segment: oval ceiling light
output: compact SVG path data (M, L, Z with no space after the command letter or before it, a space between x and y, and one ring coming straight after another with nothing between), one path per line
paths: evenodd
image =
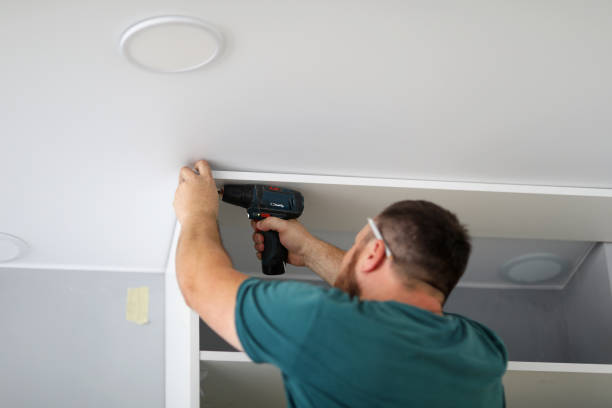
M566 271L567 267L567 262L563 260L555 254L547 253L534 253L515 258L509 261L501 267L501 274L505 279L515 283L526 284L531 284L549 281L557 277Z
M8 234L4 233L0 233L0 262L8 262L16 259L22 256L27 252L28 246L26 242L19 238L15 236Z
M139 22L129 27L122 35L120 41L120 51L127 60L141 68L158 73L176 73L192 71L210 63L220 54L223 44L223 38L220 32L213 26L197 18L186 16L157 16Z

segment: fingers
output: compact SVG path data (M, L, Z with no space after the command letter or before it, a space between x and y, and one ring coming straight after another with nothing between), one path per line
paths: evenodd
M256 232L255 234L254 232L252 238L254 243L263 243L264 239L262 234Z
M263 238L261 243L256 243L254 244L254 248L256 251L256 255L258 259L261 259L264 248L263 240Z
M179 173L179 183L185 182L184 181L196 176L196 175L192 169L188 167L184 166L185 167L182 167Z
M262 231L267 231L271 230L280 231L283 227L287 221L274 217L268 217L256 223L256 229Z
M260 231L267 231L271 230L278 231L282 230L285 225L288 221L284 220L274 217L269 217L257 222L251 220L251 225L255 231L252 236L256 253L257 258L261 260L262 258L262 253L264 249L264 238Z
M260 233L254 232L256 233L253 233L252 237L254 244L254 248L256 251L256 255L258 259L261 259L262 253L264 249L264 239L262 234ZM253 221L252 224L253 226Z
M186 166L182 167L179 173L179 184L185 181L190 179L192 177L199 175L205 175L212 178L212 172L210 166L207 161L203 160L198 160L194 165L193 169Z
M204 160L198 160L194 165L195 169L198 171L200 175L206 175L212 177L212 173L210 167L210 165Z

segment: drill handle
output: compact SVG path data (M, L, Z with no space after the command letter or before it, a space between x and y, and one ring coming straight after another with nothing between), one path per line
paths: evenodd
M264 239L264 250L262 254L262 272L266 275L279 275L285 273L284 264L288 258L288 250L281 244L278 232L276 231L270 230L268 231L262 231Z

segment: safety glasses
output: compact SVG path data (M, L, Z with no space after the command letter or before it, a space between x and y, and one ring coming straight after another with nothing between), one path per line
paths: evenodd
M367 219L368 223L374 234L376 238L377 239L382 240L385 248L386 256L390 258L392 257L392 253L386 242L383 237L380 231L374 222L373 219L368 217Z

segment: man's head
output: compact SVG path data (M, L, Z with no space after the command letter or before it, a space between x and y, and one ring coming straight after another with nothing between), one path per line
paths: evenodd
M405 200L395 203L388 207L374 219L375 223L382 235L384 242L376 239L371 228L368 224L357 234L353 247L346 253L342 262L341 271L334 285L354 296L360 296L364 290L371 292L385 290L385 283L398 290L424 290L445 300L453 289L465 270L471 249L470 239L467 231L454 214L430 202ZM388 259L385 253L385 242L393 255Z

